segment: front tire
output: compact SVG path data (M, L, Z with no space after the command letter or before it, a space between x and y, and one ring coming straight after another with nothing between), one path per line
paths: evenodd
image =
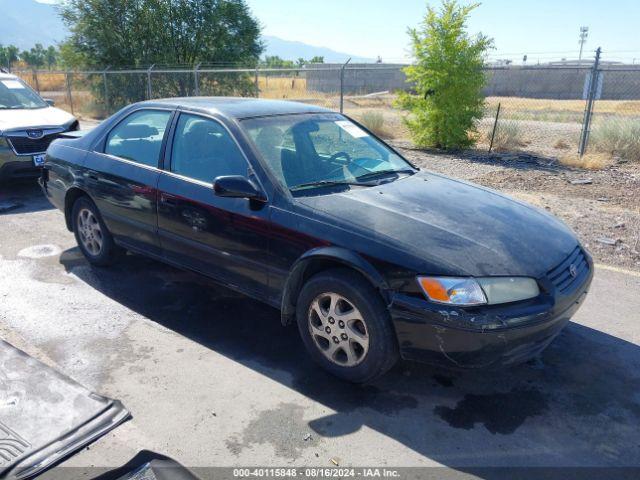
M299 331L306 348L314 360L326 370L338 377L354 383L366 383L386 373L397 361L399 356L397 341L388 311L380 295L369 282L356 272L348 269L337 269L319 273L312 277L304 286L299 296L296 309L296 315Z
M103 221L101 216L95 204L88 197L80 197L75 202L73 206L72 213L73 229L76 240L81 251L85 257L92 265L101 266L108 266L114 263L117 251L113 238Z

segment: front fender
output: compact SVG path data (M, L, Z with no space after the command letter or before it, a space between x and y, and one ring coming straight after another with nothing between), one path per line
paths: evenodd
M321 247L310 250L297 259L291 269L285 285L282 300L281 312L283 326L291 323L295 316L296 305L297 299L306 279L315 273L330 268L343 267L350 268L359 272L383 295L385 302L389 303L389 286L384 278L367 260L357 253L342 247Z

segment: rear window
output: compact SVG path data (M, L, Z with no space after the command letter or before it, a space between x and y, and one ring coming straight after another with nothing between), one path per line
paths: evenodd
M170 111L152 110L144 110L133 113L115 127L108 135L105 147L105 153L148 166L157 167L164 135L171 115Z

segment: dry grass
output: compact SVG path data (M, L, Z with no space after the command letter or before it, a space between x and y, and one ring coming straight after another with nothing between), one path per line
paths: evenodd
M520 128L516 122L506 122L501 124L499 123L494 136L493 148L497 151L507 151L514 150L524 145L524 139ZM488 141L490 141L491 132L488 132Z
M37 84L33 75L29 73L19 73L18 76L24 80L30 86L35 89L39 88L41 92L54 91L62 91L66 90L66 79L64 74L52 73L39 73L37 76Z
M291 77L258 76L258 84L261 97L273 99L290 99L300 98L310 95L307 91L306 78Z
M364 111L359 117L359 121L366 127L371 131L377 135L381 136L385 136L385 131L384 127L385 121L384 116L381 112L377 111Z
M403 114L399 110L384 108L364 108L354 107L349 103L345 103L345 114L353 118L366 125L366 120L363 122L363 116L382 116L383 128L379 132L372 129L375 133L384 138L391 139L407 139L410 137L408 129L403 120Z
M616 155L630 161L640 161L640 121L628 119L613 119L609 118L595 123L590 138L590 144L596 151L612 155Z
M570 146L565 139L561 138L559 139L558 139L554 145L554 148L557 149L566 150L570 148Z
M541 99L514 97L487 97L486 101L487 107L493 109L497 108L498 103L502 103L502 108L506 108L534 112L540 112L555 113L559 112L570 113L583 113L585 109L585 100L563 100ZM595 102L595 112L622 115L640 115L640 101L599 100Z
M566 166L580 168L590 170L599 170L607 167L613 164L613 160L610 154L599 153L589 153L580 158L578 154L566 155L559 158L560 163Z

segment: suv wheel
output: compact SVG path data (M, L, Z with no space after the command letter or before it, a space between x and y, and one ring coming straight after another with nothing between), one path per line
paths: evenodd
M395 364L398 358L398 349L397 342L388 311L378 292L358 273L345 269L337 269L319 273L312 277L304 286L298 299L296 315L299 331L307 349L316 362L332 374L349 381L357 383L368 382L383 374Z
M74 204L72 212L73 226L75 236L79 247L83 254L91 264L98 266L107 266L113 263L116 252L116 246L111 235L103 221L94 203L86 197L80 197Z

